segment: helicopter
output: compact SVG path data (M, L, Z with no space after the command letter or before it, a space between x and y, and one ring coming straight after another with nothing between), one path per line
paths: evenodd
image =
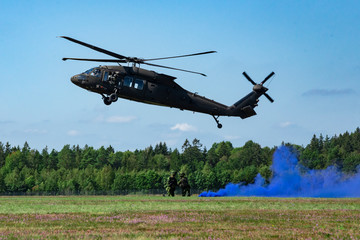
M261 82L257 83L252 80L246 72L242 72L244 76L253 86L252 92L236 102L232 105L228 106L186 90L175 82L176 77L140 68L140 64L156 67L164 68L207 76L203 73L149 63L149 61L161 60L202 55L214 53L217 51L211 51L168 57L146 59L134 57L127 57L89 44L66 36L60 36L60 37L75 43L105 54L115 58L116 59L97 59L75 58L62 58L63 61L70 60L100 62L109 62L119 64L114 66L104 66L94 67L84 72L71 77L71 82L80 87L92 92L101 94L104 104L109 105L115 102L120 98L131 100L144 103L197 112L211 115L216 122L218 128L223 128L219 120L219 116L236 116L244 119L256 115L254 108L258 106L259 98L263 95L271 102L275 101L267 94L268 88L262 86L276 73L272 72ZM128 66L124 66L119 63L127 63ZM128 64L132 62L132 67Z

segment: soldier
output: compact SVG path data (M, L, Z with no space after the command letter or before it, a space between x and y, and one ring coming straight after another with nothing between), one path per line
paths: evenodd
M181 187L182 191L182 196L190 196L190 185L189 185L187 177L185 177L185 173L181 173L180 176L179 186Z
M176 176L176 172L174 171L172 171L170 177L168 178L167 185L166 189L168 193L168 196L173 196L174 198L174 194L176 187L177 185L178 187L177 181L175 177Z

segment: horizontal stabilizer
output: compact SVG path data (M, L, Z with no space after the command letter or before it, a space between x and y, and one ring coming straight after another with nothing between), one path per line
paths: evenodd
M245 107L244 107L240 110L244 113L239 116L243 119L246 118L256 115L256 113L252 107L251 106L247 106Z

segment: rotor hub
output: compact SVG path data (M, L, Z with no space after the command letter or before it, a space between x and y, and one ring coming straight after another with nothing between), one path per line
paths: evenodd
M265 92L267 89L260 84L256 84L255 86L254 84L253 91L258 92Z

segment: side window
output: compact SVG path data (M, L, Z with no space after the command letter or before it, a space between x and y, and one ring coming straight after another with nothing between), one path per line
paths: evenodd
M104 74L103 81L107 81L108 79L109 73L108 72L104 72Z
M135 79L134 88L139 90L143 90L144 84L144 80L139 79Z
M117 86L117 87L121 88L122 82L122 80L120 79L116 82Z
M128 76L125 76L124 78L124 82L123 86L130 87L132 86L133 78Z

